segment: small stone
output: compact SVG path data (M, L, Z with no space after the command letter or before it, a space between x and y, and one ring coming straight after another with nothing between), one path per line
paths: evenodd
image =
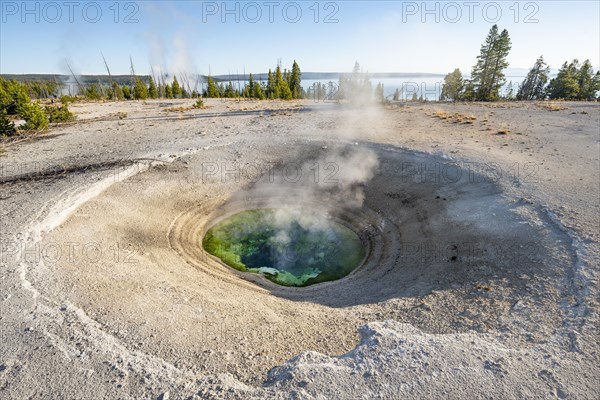
M167 391L165 392L158 397L158 400L168 400L170 397L170 393L171 392Z

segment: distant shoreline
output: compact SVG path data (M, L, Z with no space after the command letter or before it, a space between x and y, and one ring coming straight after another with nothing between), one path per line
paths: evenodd
M42 73L38 74L0 74L2 78L9 79L35 81L43 81L59 79L63 81L69 80L72 76L64 74L47 74ZM439 77L443 78L445 74L437 73L385 72L383 73L368 73L370 78L393 78L416 77ZM302 72L302 78L307 80L326 79L337 79L341 76L351 74L348 72ZM211 77L217 81L242 80L247 80L250 74L232 74L212 75ZM86 82L99 82L110 81L110 77L106 74L85 74L77 76ZM268 73L253 73L253 77L257 80L266 80ZM131 75L119 74L121 75L112 75L113 79L118 81L122 79L130 79ZM135 74L141 78L147 78L151 75L145 74ZM206 75L194 75L188 74L188 76L199 76L204 79L209 77Z

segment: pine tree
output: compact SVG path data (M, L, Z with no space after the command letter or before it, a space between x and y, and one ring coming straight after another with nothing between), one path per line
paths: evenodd
M175 75L174 76L173 82L171 85L171 89L173 98L180 98L182 94L182 90L180 85L179 84Z
M487 87L490 75L490 66L492 65L493 51L495 44L499 38L497 25L493 25L488 34L485 41L480 50L480 54L477 58L477 64L473 67L471 75L473 84L476 91L476 95L478 96L483 93L485 87Z
M267 83L267 87L266 94L267 98L272 99L274 98L275 86L275 82L273 74L271 69L270 68L268 72Z
M148 98L148 90L144 83L142 82L140 78L136 78L134 86L133 95L134 99L139 100L144 100Z
M500 35L497 45L494 50L493 68L491 70L492 75L489 84L487 94L492 99L496 99L500 90L506 81L505 78L504 71L509 65L507 58L512 46L508 32L505 28Z
M124 98L124 96L122 88L115 82L113 82L112 87L111 98L114 100L123 100Z
M456 68L453 72L448 74L445 76L440 99L441 101L447 100L456 101L460 99L463 93L464 87L464 81L460 69Z
M284 82L281 69L279 65L278 65L275 72L274 82L273 97L274 98L282 98L282 94L283 86Z
M211 98L218 98L220 97L220 93L213 79L209 76L208 78L207 85L207 92L206 97Z
M592 65L589 60L585 60L578 72L579 96L577 97L581 100L590 100L595 98L597 93L600 89L600 70L595 75L594 73Z
M290 80L290 87L292 94L293 98L297 99L302 97L301 75L301 71L297 62L294 60L291 73L289 78Z
M545 98L545 87L547 83L550 69L544 61L541 55L536 61L534 65L528 73L525 79L519 89L516 96L517 100L536 100Z
M250 73L249 76L249 81L247 87L247 96L245 97L254 98L255 98L255 88L254 81L252 73Z
M378 83L375 90L375 101L383 103L384 101L384 86L382 83Z
M464 83L464 91L461 97L462 100L469 101L474 101L476 97L475 87L472 81L473 80L465 80Z
M289 86L288 82L284 80L282 80L280 90L280 98L284 100L289 100L293 99L293 95Z
M547 94L551 99L580 100L589 100L595 98L600 88L600 70L595 74L591 63L587 59L580 67L579 60L573 60L570 64L564 63L558 72L556 78L552 79L547 89Z
M128 86L127 85L123 85L122 89L123 95L125 100L131 100L132 98L131 92Z
M578 98L580 90L578 79L579 71L579 61L574 59L572 63L565 62L559 70L556 78L551 80L547 88L547 94L550 99L574 99Z
M371 81L369 77L368 71L363 74L363 78L361 83L360 86L360 98L364 98L364 100L369 101L371 101L372 85Z
M149 79L148 96L153 99L157 99L158 97L158 91L156 85L152 76L150 76Z
M223 97L232 98L233 98L236 96L233 84L230 80L225 90L224 95Z
M350 78L346 76L343 75L339 77L338 84L338 91L337 95L338 99L344 99L348 98L349 94L349 92Z
M337 95L338 99L347 99L356 104L359 104L371 101L373 93L372 85L368 73L362 72L361 68L358 62L355 62L351 75L344 75L340 77L339 82Z
M477 58L477 64L473 67L471 75L477 100L486 101L490 101L498 99L499 95L499 91L505 82L503 70L508 67L507 57L511 48L511 42L508 33L506 29L499 34L497 25L494 25L490 30L486 39L480 50L480 54Z
M165 87L165 98L170 99L172 99L173 98L173 94L171 86L168 84L166 84Z
M341 94L341 98L349 98L352 100L356 100L360 97L359 92L362 85L361 80L361 68L359 63L356 61L350 76L345 78L340 78L339 86Z
M95 83L88 85L85 89L85 96L87 99L94 100L100 100L102 97L102 91L99 85Z
M264 100L265 99L265 95L259 83L258 82L254 82L253 97L260 100Z
M504 96L505 100L506 100L510 101L515 100L514 85L513 81L511 79L508 84L508 89L506 95Z

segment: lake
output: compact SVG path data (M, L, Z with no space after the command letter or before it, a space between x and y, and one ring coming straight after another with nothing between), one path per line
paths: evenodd
M384 96L391 100L397 88L400 92L400 100L411 100L415 92L418 97L422 96L429 101L438 101L440 97L444 78L443 76L429 76L425 77L416 75L399 78L371 78L373 91L379 82L384 85ZM525 78L525 76L506 76L507 83L501 88L501 94L506 95L512 86L515 96L519 87ZM305 90L309 90L314 84L320 83L327 86L331 85L329 90L335 91L338 84L338 80L302 80L302 85Z
M392 99L396 90L400 90L400 100L411 100L415 92L418 97L422 96L429 101L438 101L440 97L444 79L444 75L435 76L431 76L415 74L414 76L408 75L401 77L386 78L370 77L373 91L379 82L384 85L384 96L388 99ZM327 87L327 93L336 94L339 81L338 79L303 79L301 82L303 88L308 91L319 83ZM520 85L526 77L514 75L512 76L506 76L506 84L501 88L500 95L507 95L512 87L515 96ZM243 88L247 81L242 80L232 80L235 89ZM264 80L258 80L258 82L264 82ZM205 83L201 87L205 89ZM465 76L466 80L470 76Z

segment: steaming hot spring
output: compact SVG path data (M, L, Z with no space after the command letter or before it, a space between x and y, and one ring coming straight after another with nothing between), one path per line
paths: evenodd
M85 260L60 257L51 273L44 267L28 270L28 277L40 291L39 298L76 306L127 347L162 358L178 368L206 373L231 372L237 380L260 385L270 369L309 349L329 355L346 354L358 344L358 327L370 321L390 319L409 323L429 333L457 333L476 328L484 332L526 323L508 316L512 308L497 305L527 290L528 276L538 276L537 298L554 296L555 269L545 267L567 251L568 241L556 241L544 226L525 223L529 205L505 201L498 183L474 172L458 175L456 167L431 179L436 166L449 164L446 158L373 141L350 141L301 128L289 130L286 122L280 130L248 126L249 134L207 138L207 146L165 162L152 162L144 172L115 182L97 195L80 202L63 224L43 236L43 243L63 243L67 255L69 242L92 244ZM545 318L560 322L558 307L530 308L528 319ZM257 124L269 122L256 116Z
M108 262L91 260L74 265L61 258L58 271L48 288L48 297L62 292L95 319L112 326L125 342L141 343L146 352L159 353L166 348L175 351L178 362L196 366L199 358L214 371L225 371L230 362L237 364L236 377L247 382L261 382L268 369L309 348L328 354L342 354L356 346L357 326L374 312L405 319L437 333L465 330L474 323L459 314L466 303L491 327L504 323L504 310L470 298L461 291L467 281L492 286L489 270L500 276L513 269L512 258L522 260L520 274L536 273L545 254L538 251L545 238L523 223L500 198L497 184L483 177L464 176L445 183L428 179L415 166L445 162L439 157L373 143L318 140L314 143L248 140L191 154L171 164L151 166L147 171L112 185L106 191L83 204L60 228L47 234L48 241L65 243L78 240L96 244L102 253L114 255ZM434 320L414 311L414 300L445 303ZM232 174L233 165L267 165L259 174ZM483 210L492 217L484 223L471 210ZM525 282L505 287L506 296ZM31 272L46 280L42 269ZM249 352L265 356L244 357Z
M344 225L333 220L327 215L317 215L311 209L264 209L244 211L223 220L209 229L203 240L203 246L206 251L237 270L264 274L270 280L281 285L294 286L304 286L337 279L346 276L359 264L364 256L363 244L357 234Z

